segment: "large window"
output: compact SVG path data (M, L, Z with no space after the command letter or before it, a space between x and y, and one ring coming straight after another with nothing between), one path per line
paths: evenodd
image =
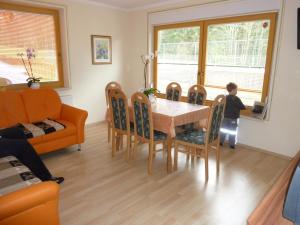
M32 71L35 77L41 77L41 83L55 87L63 87L63 76L60 39L59 20L59 13L57 10L1 3L0 4L0 77L7 78L12 84L17 85L26 83L28 76L18 53L24 53L24 58L26 58L25 50L28 48L34 49L36 57L32 61Z
M201 24L197 24L193 23L189 24L188 23L183 26L176 27L176 25L167 29L163 29L158 31L157 42L159 46L157 46L158 51L157 52L157 88L158 90L165 91L167 85L171 82L177 82L181 84L182 90L182 94L186 96L189 87L197 83L197 78L199 58L199 42L201 34Z
M204 85L208 93L207 100L213 100L218 94L226 94L225 86L229 82L235 82L239 87L238 95L246 105L252 106L255 100L264 102L268 94L269 79L275 28L275 13L267 13L269 14L252 15L239 17L210 20L185 24L168 25L155 27L154 32L154 46L155 50L158 54L154 64L154 84L163 94L167 84L173 81L180 83L183 89L183 95L187 94L188 87L196 83Z

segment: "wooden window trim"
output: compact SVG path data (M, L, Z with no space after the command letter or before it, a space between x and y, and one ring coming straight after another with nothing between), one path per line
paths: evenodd
M1 3L0 1L0 9L15 10L13 11L27 12L39 14L44 14L53 16L54 20L55 30L56 54L57 61L58 77L58 81L48 82L42 82L40 83L43 88L45 86L50 87L48 86L55 88L63 88L64 86L64 79L63 66L62 53L61 36L60 25L60 21L59 10L57 9L52 9L48 8L38 7L27 5L14 4L8 3ZM28 84L15 84L7 87L7 89L21 89L28 86L26 85Z
M180 23L164 25L156 26L154 28L154 51L157 52L158 44L158 32L165 29L181 28L193 26L200 26L199 55L199 67L197 77L197 83L203 85L205 80L206 51L207 39L207 30L209 25L218 24L222 24L238 22L243 22L257 20L264 20L262 19L270 20L269 38L268 43L266 58L265 71L262 91L249 90L243 89L239 89L240 91L255 92L261 92L262 94L261 101L264 103L269 93L269 89L271 72L273 51L274 44L275 38L276 25L277 21L276 22L277 12L271 12L269 13L265 13L249 15L231 17L219 18L215 19L201 20L193 22ZM154 87L157 88L157 57L155 57L153 65L153 79ZM247 116L252 116L252 106L246 106L247 109L242 111L241 114ZM156 95L159 97L165 98L167 95L160 93ZM187 101L187 96L182 96L180 101ZM206 100L205 104L210 105L213 100Z

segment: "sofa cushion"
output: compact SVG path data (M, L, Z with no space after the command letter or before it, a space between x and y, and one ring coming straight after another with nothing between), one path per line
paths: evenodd
M54 120L48 119L38 122L30 123L19 123L19 124L14 127L16 127L22 130L27 138L31 138L40 136L61 130L62 130L66 127L64 125Z
M0 196L21 189L21 188L29 186L33 184L39 183L42 181L38 178L25 166L14 157L12 156L8 156L6 157L0 158Z
M40 136L28 139L31 144L35 144L39 143L53 140L65 137L67 136L76 135L77 130L76 129L75 125L70 122L63 120L55 120L58 122L64 125L65 127L65 129L61 130L55 132Z
M0 92L0 128L4 128L12 126L20 122L22 122L27 123L28 121L26 111L21 97L19 92L13 91L6 91L4 92Z
M61 107L62 104L57 92L52 89L44 88L41 89L34 90L32 89L26 89L21 92L21 95L24 103L28 118L28 121L31 123L41 121L48 118L53 119L60 119Z

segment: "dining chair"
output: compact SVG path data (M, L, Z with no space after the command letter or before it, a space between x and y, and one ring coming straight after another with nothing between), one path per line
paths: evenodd
M202 105L204 105L204 103L206 99L207 93L205 89L202 85L194 85L190 87L188 91L188 103Z
M105 92L106 102L107 108L107 112L110 117L109 100L108 96L110 89L119 88L117 89L122 89L120 84L116 82L112 81L114 82L110 82L106 85ZM112 126L111 119L107 117L106 119L109 119L107 120L108 136L108 142L112 141L111 140Z
M175 140L174 163L174 169L177 170L178 158L178 151L200 157L204 154L205 166L205 176L206 182L208 179L208 151L212 149L216 150L217 171L219 171L220 157L220 151L219 144L220 146L219 136L220 128L224 114L224 111L226 103L226 99L224 95L218 95L215 99L211 107L210 113L208 121L208 125L207 129L187 130L183 132L176 135ZM179 150L179 146L184 146L185 148Z
M129 159L130 155L131 143L131 137L134 135L133 128L130 123L128 103L128 100L126 96L122 90L117 88L112 88L114 89L109 89L108 98L109 99L110 115L112 127L112 157L114 157L116 152L116 150L118 150L120 146L120 140L122 140L124 135L127 139L126 153L126 157Z
M175 101L179 101L181 96L182 90L181 86L177 83L176 82L172 82L169 84L168 85L166 89L166 98L169 100Z
M161 150L156 150L156 144L162 144L163 146L162 150L163 154L164 159L165 152L167 145L167 135L162 132L154 130L153 125L153 120L151 104L147 96L142 93L138 92L133 94L131 98L132 108L133 106L134 136L134 143L133 154L135 158L137 151L138 140L142 143L149 143L148 166L148 174L152 175L152 170L153 158L156 152L161 151Z
M188 95L187 102L192 104L203 105L206 99L207 93L205 89L202 85L194 85L190 87L188 91ZM189 123L191 124L187 124L177 127L178 132L179 131L186 130L190 130L194 129L194 123ZM204 126L203 124L202 126Z

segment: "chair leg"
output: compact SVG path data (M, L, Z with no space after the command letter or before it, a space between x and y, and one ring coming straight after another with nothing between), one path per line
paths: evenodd
M177 170L178 158L178 145L175 141L174 150L174 170Z
M111 141L112 131L110 122L107 123L108 133L108 143Z
M190 147L191 155L191 162L194 162L196 150L196 148L192 147L191 149Z
M120 142L119 146L119 150L122 149L123 149L123 135L120 135L120 139L119 142Z
M151 175L152 175L152 171L153 155L153 150L154 144L150 142L149 144L149 148L148 163L148 174Z
M218 140L216 148L216 159L217 163L216 161L217 172L219 172L220 166L220 153L221 155L220 148L220 141Z
M190 147L186 147L186 161L189 162L190 158Z
M205 179L207 182L209 177L209 173L208 168L209 170L208 165L208 148L206 145L205 150Z
M137 149L138 141L135 135L134 137L134 144L132 158L135 159L136 159L137 153Z
M112 157L114 157L116 152L116 135L113 129L112 132Z
M129 134L127 135L127 139L126 146L127 144L126 148L125 157L127 161L130 157L131 145L131 135Z
M113 134L114 137L115 135L115 143L116 141L115 146L116 149L115 150L116 152L119 151L119 143L120 145L119 140L119 135L117 134Z
M163 156L163 160L165 160L166 148L166 144L167 143L163 142L163 147L162 152Z

